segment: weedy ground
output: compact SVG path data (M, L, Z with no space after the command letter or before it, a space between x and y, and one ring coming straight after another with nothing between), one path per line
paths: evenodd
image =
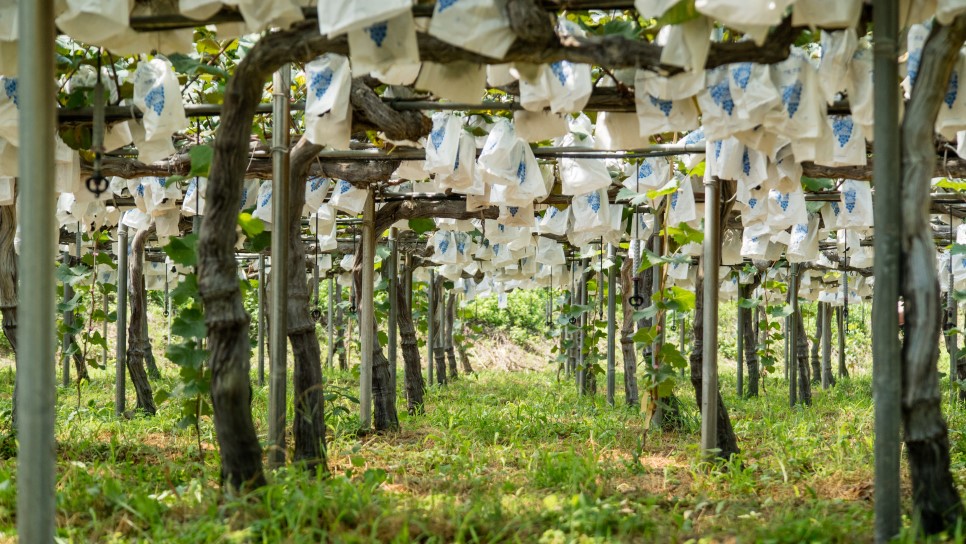
M788 407L785 382L768 376L762 397L742 400L736 397L733 365L725 361L720 383L743 453L725 466L711 467L697 452L698 418L689 382L681 379L676 391L686 415L682 430L648 431L641 413L624 406L620 374L616 408L606 404L601 396L579 399L570 380L559 381L554 368L535 371L484 370L428 392L425 415L405 415L405 400L399 397L401 432L357 436L356 406L350 397L357 379L349 372L326 372L328 390L338 397L329 407L328 474L310 473L293 466L269 474L270 486L243 498L226 496L219 489L219 459L210 419L201 424L200 451L194 430L177 427L177 406L163 403L156 417L115 418L112 380L108 372L94 370L92 382L76 387L58 389L57 430L57 478L58 534L62 542L637 542L871 542L873 420L870 379L861 369L829 391L816 390L812 407ZM0 446L0 541L15 540L16 484L16 442L8 438ZM966 407L949 413L954 475L960 482L966 474ZM255 386L253 408L260 439L266 440L267 388ZM9 410L14 376L9 369L0 371L0 408ZM916 541L909 510L909 485L905 481L904 541ZM174 388L177 370L164 365L165 376L154 387ZM482 340L477 349L497 351Z

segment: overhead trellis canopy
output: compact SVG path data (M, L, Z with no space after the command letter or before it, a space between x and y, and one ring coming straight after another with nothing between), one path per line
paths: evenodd
M665 290L702 290L705 377L695 382L702 411L702 450L735 453L720 437L733 432L716 390L717 297L762 301L790 288L789 311L797 315L799 298L838 307L875 295L890 313L898 293L897 256L909 257L904 277L912 344L935 340L938 299L966 287L966 198L966 93L961 93L966 3L958 1L866 3L859 0L635 0L463 0L362 2L351 0L64 0L39 11L12 0L0 5L0 206L14 212L18 192L42 202L21 181L42 179L25 160L29 118L22 107L37 81L25 64L34 29L3 22L56 18L57 135L48 155L64 252L111 252L125 262L128 230L136 245L130 270L153 276L160 267L168 290L196 270L167 263L141 271L146 245L161 246L191 230L198 235L196 277L205 306L214 393L233 399L214 403L226 483L239 489L263 482L260 447L245 406L249 352L237 336L248 324L236 278L261 273L275 260L272 327L277 359L285 360L285 337L308 336L308 284L327 274L353 286L360 305L362 427L392 427L396 408L368 395L387 389L372 304L377 245L391 232L389 265L401 251L420 271L416 281L446 278L465 298L538 287L568 291L567 305L587 306L586 277L607 272L611 314L618 259L631 263L635 299L647 268L653 281L646 291L655 314ZM925 347L904 351L917 400L931 406L936 354ZM915 440L945 444L944 474L948 476L948 449L941 413L902 407L929 431ZM282 430L270 422L271 463L284 462L284 364L271 395L280 395ZM873 36L874 28L904 28L905 43L889 51L899 32ZM40 232L23 228L5 252L19 248ZM904 96L903 149L889 137L899 132L900 91ZM882 320L876 335L895 337L895 324ZM98 280L125 283L124 272ZM147 261L162 260L156 247L148 251Z

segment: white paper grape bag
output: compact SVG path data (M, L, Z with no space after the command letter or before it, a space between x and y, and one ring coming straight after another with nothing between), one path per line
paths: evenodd
M548 265L562 265L566 263L563 245L554 240L547 238L539 237L537 243L536 262Z
M826 28L839 28L850 27L856 24L861 13L862 0L836 0L832 2L825 0L796 0L792 6L792 24L796 26L806 26Z
M794 225L808 222L805 196L801 185L787 179L782 179L768 190L768 214L766 218L766 224L775 232L786 229Z
M669 208L668 215L668 224L674 226L684 223L690 223L698 219L692 183L690 177L679 176L675 176L678 181L678 189L670 195L668 204Z
M845 180L840 187L840 213L837 224L838 228L865 228L872 227L874 223L873 216L872 197L871 188L869 182L854 180Z
M258 190L256 206L252 216L261 220L267 224L271 224L273 220L273 216L272 193L273 195L272 183L269 179L262 182Z
M907 50L906 77L902 83L906 100L910 98L911 91L917 77L922 58L922 54L925 43L930 33L931 25L914 24L908 29L907 38Z
M722 140L728 138L735 133L753 128L755 126L747 119L742 119L732 95L731 86L731 75L726 66L707 71L706 91L698 94L698 101L702 114L702 123L706 136L713 140Z
M449 112L438 112L433 115L433 127L425 143L426 155L424 169L428 172L435 174L450 174L455 170L460 143L460 135L462 131L462 117Z
M742 240L740 231L736 229L726 229L722 236L721 264L729 266L741 264L743 260L741 253Z
M960 82L966 75L966 56L960 50L959 58L950 77L936 121L935 127L936 131L946 138L951 140L955 138L958 131L966 130L966 97L962 91Z
M486 74L485 65L464 61L456 61L445 64L441 64L427 61L422 63L422 67L414 85L415 88L428 90L438 97L457 102L469 103L478 102L485 92Z
M312 143L339 149L348 149L351 132L351 108L349 100L351 89L351 76L348 58L343 56L327 53L305 65L306 93L305 120L306 129L305 136Z
M472 52L496 59L502 59L516 39L516 35L512 31L507 13L506 0L438 0L429 27L429 35Z
M411 11L413 0L381 0L377 2L373 1L345 0L318 0L318 18L321 34L331 37L356 29L360 29Z
M727 67L730 95L738 114L742 127L754 127L764 122L765 115L780 102L780 96L771 79L769 66L756 63L745 62L732 64Z
M790 237L785 255L790 263L800 263L811 262L815 260L819 251L818 240L818 216L812 216L807 223L796 224L791 227Z
M436 179L442 188L449 188L460 194L482 194L483 186L475 186L478 179L482 182L476 171L476 150L475 139L469 132L459 129L459 144L452 172L447 174L441 173L437 174Z
M816 71L803 51L793 47L788 59L771 66L772 79L779 93L782 106L773 110L766 116L766 123L769 128L777 133L790 139L794 142L802 139L817 138L821 133L819 122L824 123L826 109L818 84Z
M770 235L769 227L762 223L745 226L742 235L741 255L746 258L757 259L764 258L768 250Z
M568 229L570 214L570 208L559 209L553 206L549 206L545 211L538 224L538 232L542 234L550 234L560 236L565 235Z
M420 58L415 25L411 10L407 10L402 13L389 19L375 22L368 26L348 31L348 39L352 71L358 74L388 71L396 64L407 65L419 63Z
M571 210L573 217L573 232L598 232L609 226L610 221L609 214L610 208L608 204L608 197L605 189L599 189L585 194L573 196Z
M659 189L671 180L672 168L670 163L667 158L661 157L649 157L640 160L634 169L634 175L628 177L623 183L624 187L639 194L644 194L649 191Z
M498 221L502 224L507 226L526 227L534 227L535 223L532 204L528 206L500 206L500 215Z
M660 62L667 65L676 66L693 71L703 71L709 54L711 42L711 33L714 27L712 20L704 16L700 16L680 24L666 25L660 30L657 37L657 44L662 46Z
M818 70L819 80L825 99L830 104L835 103L838 93L846 89L848 85L848 64L851 60L857 48L857 37L853 28L831 32L821 30L821 59Z
M313 176L306 181L305 198L305 204L303 208L303 215L311 214L315 212L324 202L325 197L331 185L331 180L318 176Z
M75 40L93 45L101 45L101 42L118 34L129 26L129 17L132 6L129 0L63 0L67 9L56 18L57 27L66 34L70 35Z
M568 131L568 125L563 115L543 111L535 112L520 110L514 112L514 123L518 136L528 142L537 142L564 136Z
M640 135L638 119L634 113L600 112L597 116L594 132L595 148L605 150L628 150L645 148L650 145L649 139Z
M352 215L356 215L362 212L368 194L367 190L357 188L347 181L343 180L338 180L332 192L332 195L328 203L334 208Z
M150 141L170 138L172 134L189 127L181 95L181 88L171 63L162 57L155 57L153 60L140 62L133 76L133 103L143 114L143 123L145 134L145 140Z

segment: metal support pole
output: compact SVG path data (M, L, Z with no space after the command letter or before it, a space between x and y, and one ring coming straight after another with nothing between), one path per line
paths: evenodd
M264 309L265 303L264 299L266 290L265 285L266 278L265 267L265 256L262 254L258 254L258 278L257 301L257 364L258 384L260 387L265 385L265 320Z
M62 337L62 358L61 362L62 368L62 386L67 388L70 384L70 366L71 358L69 354L72 341L72 336L69 332L65 331ZM66 305L73 297L73 290L67 282L63 282L63 301ZM74 319L74 315L73 311L64 311L63 316L63 322L66 328L72 327ZM70 256L69 252L65 252L62 257L64 267L70 267Z
M328 280L327 291L328 289L327 320L327 354L326 365L330 370L333 366L334 350L334 313L335 283L334 279L331 275Z
M275 73L273 79L273 136L272 231L271 236L272 258L272 289L270 295L270 367L268 439L268 465L274 468L284 465L286 449L287 359L287 319L288 285L287 269L289 234L289 96L290 66L286 64Z
M703 285L703 339L701 417L701 448L706 455L711 456L717 447L717 415L718 375L717 361L718 343L718 268L720 261L720 227L719 180L711 178L704 181L705 197L705 211L703 253L704 278Z
M587 394L587 370L584 365L584 350L585 334L588 312L584 310L579 319L579 329L576 333L577 343L577 374L576 372L578 394L583 395ZM580 274L578 281L578 304L582 306L587 306L588 289L585 271L589 263L589 259L585 259L581 261Z
M102 323L102 336L105 340L104 346L102 349L102 367L106 369L108 362L108 321L106 317ZM104 291L102 299L102 309L105 317L109 314L109 300L110 294Z
M607 401L611 406L615 406L616 370L616 346L615 342L616 330L616 292L617 286L616 279L617 261L615 248L614 244L608 244L608 257L612 263L608 268L607 293Z
M873 197L876 232L874 239L875 258L873 267L875 280L872 319L873 357L873 392L875 416L874 435L875 483L874 488L875 538L877 542L887 542L898 534L901 521L900 498L900 447L901 357L897 309L900 288L901 184L901 152L899 144L899 125L898 66L898 0L875 0L873 14L874 38L874 136L876 160L873 165L873 177L876 187Z
M388 355L392 380L392 387L394 392L396 391L397 377L397 322L398 308L397 301L399 280L398 275L398 254L397 241L398 231L396 227L390 228L389 239L390 252L388 265L389 299L388 332Z
M427 348L428 374L427 386L432 386L434 382L434 347L435 331L434 318L435 296L434 290L436 273L434 269L430 269L430 275L429 284L427 288L427 294L428 308L426 313L427 317L427 340L426 344Z
M20 543L46 543L54 542L56 505L55 494L55 338L55 275L51 260L56 251L58 233L52 212L55 206L54 137L55 131L54 0L19 2L19 64L22 68L18 82L22 121L19 125L19 179L21 212L19 217L22 239L19 267L21 271L19 301L20 322L16 378L18 385L17 403L19 448L17 459L17 528Z
M360 348L362 352L360 358L360 425L362 430L367 430L371 427L372 411L372 377L375 342L374 287L375 246L376 242L375 225L375 208L373 191L371 187L367 190L367 197L363 211L362 234L362 255L361 286L359 308Z
M127 332L127 301L129 293L128 278L128 227L122 224L119 228L118 233L119 247L118 254L117 313L116 325L117 331L117 339L115 369L115 413L118 417L123 414L125 407Z
M739 297L739 304L737 308L737 383L736 390L739 398L743 397L744 353L745 314L750 310L743 308L740 304L742 297ZM744 295L746 287L742 285L739 287L741 295Z
M831 369L830 365L831 349L831 306L827 303L819 303L819 315L822 325L822 332L821 337L817 339L820 343L821 349L822 370L821 371L821 382L823 390L827 390L830 386L831 382Z
M798 300L798 264L794 263L790 265L789 278L789 287L788 291L792 312L788 317L789 328L787 337L789 346L787 362L789 379L788 378L789 390L789 404L793 407L797 404L798 400L797 396L798 388L798 335L799 331L798 322L801 318Z

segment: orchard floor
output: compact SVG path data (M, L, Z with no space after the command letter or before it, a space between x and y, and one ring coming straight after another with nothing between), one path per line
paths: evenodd
M224 497L218 487L218 456L210 419L201 424L201 452L193 429L178 429L175 404L163 404L157 417L119 420L113 416L112 383L106 372L95 370L93 382L81 386L79 408L76 387L58 390L58 532L62 542L485 542L860 542L872 540L872 407L868 377L843 381L830 392L816 391L812 407L789 409L783 381L769 378L761 398L741 401L734 394L734 375L723 370L722 386L743 454L723 470L712 470L698 460L696 412L688 383L677 386L689 419L681 432L645 432L641 415L622 406L608 407L602 397L578 399L570 382L558 382L554 372L512 372L488 370L429 392L425 416L400 415L401 433L356 437L355 406L341 393L351 391L355 380L349 373L328 375L329 389L349 412L331 414L328 478L290 468L270 474L270 486L244 499ZM0 541L14 541L16 498L14 444L6 440L0 468ZM966 474L966 408L952 415L953 471L960 482ZM255 387L254 407L259 435L265 440L266 388ZM13 373L0 370L0 397L9 408ZM915 540L909 525L907 482L904 541ZM173 387L174 371L155 386Z

